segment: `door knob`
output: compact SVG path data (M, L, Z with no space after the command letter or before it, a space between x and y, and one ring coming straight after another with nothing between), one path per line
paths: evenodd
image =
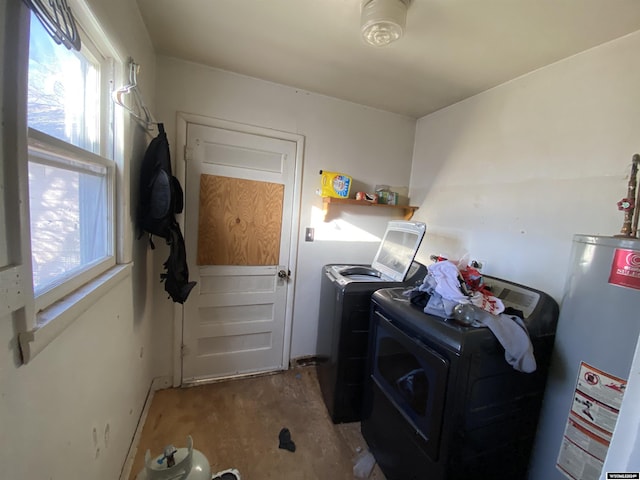
M290 271L288 272L284 270L280 270L278 273L278 277L284 279L284 278L288 278L290 275Z

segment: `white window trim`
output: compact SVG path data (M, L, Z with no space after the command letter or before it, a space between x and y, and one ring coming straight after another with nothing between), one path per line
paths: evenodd
M126 278L131 275L132 263L117 265L98 277L87 283L64 298L37 314L38 327L19 334L19 340L22 356L22 360L25 364L30 361L65 330L69 326L103 296Z
M113 116L114 124L110 126L103 123L103 128L112 128L114 139L111 149L113 155L112 174L115 178L112 184L115 190L112 196L115 200L110 213L113 219L113 263L110 268L40 311L36 311L36 301L33 294L29 228L28 187L28 173L26 167L28 159L28 142L32 142L34 147L37 142L20 133L27 123L27 114L18 101L14 116L4 133L16 129L15 145L17 156L10 164L12 177L4 180L18 182L21 199L20 219L20 251L15 254L23 260L19 263L0 268L0 285L9 287L0 296L3 306L7 305L8 313L16 312L21 320L17 321L18 337L23 365L30 361L103 296L126 278L131 276L132 266L132 228L128 215L130 189L128 168L124 164L123 141L125 124L123 114L116 109ZM5 84L4 97L26 98L29 37L28 33L30 13L27 7L20 2L18 6L20 39L10 50L5 47L5 55L15 54L18 59L14 72L18 81L11 87ZM91 37L101 39L100 49L105 56L112 59L107 66L113 73L113 82L120 83L123 76L125 55L120 55L110 42L88 6L81 0L70 0L70 4L78 21L90 32ZM102 111L113 108L109 93L105 87Z
M63 275L42 293L36 296L35 301L36 312L40 312L103 273L115 265L116 224L115 219L115 162L33 129L29 127L29 157L36 157L38 162L57 166L63 164L65 159L69 159L69 163L76 163L90 165L100 165L107 170L107 222L109 226L108 250L111 254L103 259L89 264L70 275ZM39 326L41 322L39 318L36 322ZM50 162L48 158L54 158Z
M112 152L102 152L106 154L111 153L116 166L115 177L115 231L117 240L114 245L116 264L120 265L132 262L134 234L129 214L130 210L130 172L129 166L125 164L124 141L126 134L125 129L129 124L122 109L116 108L111 98L110 89L114 89L123 84L128 75L128 54L121 54L110 40L109 36L99 23L96 16L84 0L67 0L79 25L90 34L92 39L101 38L100 51L107 59L103 64L103 68L110 69L110 77L115 85L102 85L104 90L101 124L103 128L112 128L113 141L110 146ZM107 115L113 119L113 124L109 126L106 120Z

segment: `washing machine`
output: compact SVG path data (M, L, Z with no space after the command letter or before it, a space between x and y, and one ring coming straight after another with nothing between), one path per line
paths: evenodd
M414 260L417 251L427 228L424 223L404 221L390 221L371 265L353 264L330 264L323 267L322 273L317 343L317 374L324 401L333 422L338 423L360 421L362 414L362 406L369 335L369 317L371 305L371 296L377 289L403 286L412 287L423 280L427 273L426 267Z

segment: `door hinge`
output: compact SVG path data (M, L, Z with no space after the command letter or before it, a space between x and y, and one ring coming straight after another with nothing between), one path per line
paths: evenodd
M183 358L187 355L188 351L187 346L184 344L182 344L181 347L181 357Z
M192 159L192 148L190 148L186 145L184 145L184 158L185 162L191 161Z

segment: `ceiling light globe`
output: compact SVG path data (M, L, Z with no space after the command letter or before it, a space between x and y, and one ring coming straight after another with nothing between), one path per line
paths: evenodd
M381 22L372 24L362 31L364 40L369 44L375 46L385 46L399 39L402 35L403 31L399 25L389 22Z
M401 37L403 33L406 21L407 6L403 0L365 0L361 13L361 30L363 38L368 44L378 47L388 45Z

